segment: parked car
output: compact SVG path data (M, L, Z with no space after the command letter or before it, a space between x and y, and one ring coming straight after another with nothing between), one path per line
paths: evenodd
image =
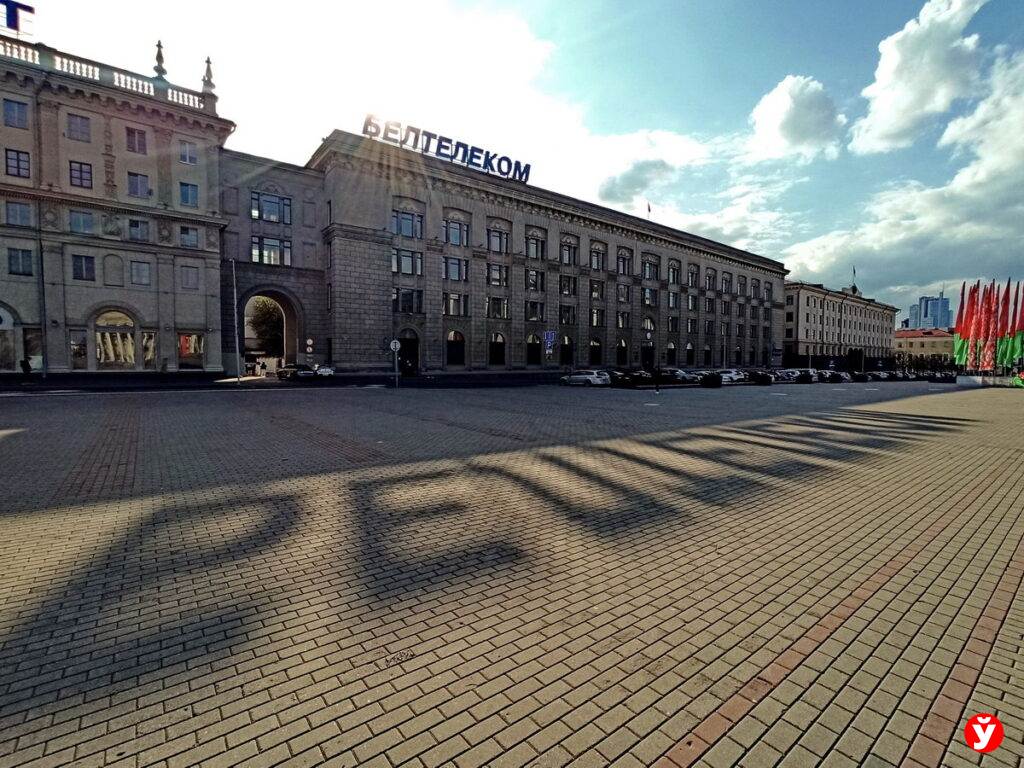
M735 369L719 369L715 372L721 376L724 383L731 383L744 381L745 379L744 375L739 371Z
M610 386L614 388L630 388L634 386L633 380L628 373L618 370L606 370L602 372L607 374L609 378Z
M313 366L313 369L316 377L333 377L335 372L333 368L329 366L321 364L317 364Z
M723 383L723 377L720 373L713 371L705 371L701 377L700 384L701 387L712 388L721 387Z
M851 376L849 373L841 371L831 371L827 380L831 383L847 383L851 381Z
M699 383L699 377L695 373L676 368L661 368L662 380L674 380L681 383Z
M313 368L305 364L288 364L278 369L277 376L280 380L298 380L306 378L311 378L315 376L315 372Z
M851 376L853 382L862 383L867 382L871 380L868 374L863 372L854 372Z
M748 372L748 381L756 385L772 385L774 382L774 378L769 371L761 370Z
M569 374L560 378L558 382L562 385L606 386L610 386L611 382L610 378L607 372L602 370L576 370Z
M803 384L808 383L815 383L818 379L810 371L805 369L799 372L794 379L794 382Z

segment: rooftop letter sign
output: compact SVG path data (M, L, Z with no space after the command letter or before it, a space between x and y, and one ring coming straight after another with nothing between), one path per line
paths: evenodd
M3 6L4 12L4 26L15 31L20 31L21 28L19 11L24 11L28 13L34 13L34 8L12 0L0 0L0 6Z
M403 127L401 123L394 121L381 122L375 115L367 115L363 128L363 135L427 154L462 165L516 181L528 182L531 166L509 158L451 138L410 126Z

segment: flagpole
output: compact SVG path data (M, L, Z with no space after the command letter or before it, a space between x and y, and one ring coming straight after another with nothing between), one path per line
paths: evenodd
M233 317L233 324L236 365L236 384L240 384L241 378L239 343L239 337L237 325L238 315L238 308L237 285L235 267L235 259L232 259L233 305L234 312Z

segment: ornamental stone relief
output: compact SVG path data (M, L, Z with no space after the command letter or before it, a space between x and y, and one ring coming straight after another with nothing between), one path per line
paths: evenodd
M58 228L58 212L55 207L43 207L41 219L43 228L54 229Z
M158 226L158 239L160 243L169 243L171 240L171 232L169 227L166 222L160 222Z

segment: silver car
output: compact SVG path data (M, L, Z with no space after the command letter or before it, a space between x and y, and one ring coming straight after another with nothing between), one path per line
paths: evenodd
M592 370L576 370L570 374L559 379L559 384L564 385L605 386L610 386L610 377L606 371Z

